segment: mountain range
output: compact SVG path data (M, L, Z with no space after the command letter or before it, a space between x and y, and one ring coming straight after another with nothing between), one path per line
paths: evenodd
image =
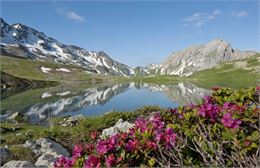
M58 63L73 64L81 66L84 70L89 72L101 74L105 74L125 76L130 76L134 74L134 72L132 68L124 64L119 63L108 56L105 52L101 51L88 51L84 49L77 46L63 44L56 40L52 38L47 36L43 33L19 23L11 25L7 24L1 17L1 38L0 42L1 48L1 54L4 55L19 57L35 60L41 60L50 61Z
M88 51L75 45L65 45L54 39L47 36L43 33L19 23L10 25L1 18L1 37L0 41L1 49L1 55L4 55L18 57L35 60L41 60L80 66L85 71L92 73L111 75L123 76L127 77L132 76L166 75L191 76L194 72L215 67L216 66L223 62L238 60L250 57L256 54L256 51L241 51L232 47L231 44L221 39L216 39L206 44L202 45L192 46L180 51L172 53L167 59L160 64L157 65L151 64L145 67L139 66L134 68L118 62L114 60L102 51Z

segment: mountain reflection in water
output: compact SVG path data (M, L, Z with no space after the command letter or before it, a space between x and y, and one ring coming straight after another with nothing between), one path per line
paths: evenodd
M38 93L38 99L33 101L28 100L28 104L16 102L12 103L7 103L7 101L11 101L13 96L2 101L1 120L4 120L14 113L18 112L28 117L28 122L32 124L43 124L47 122L50 117L82 114L88 116L101 115L109 111L131 111L146 105L156 105L167 108L172 108L181 105L195 103L203 97L204 95L209 94L209 90L197 87L197 86L191 83L181 83L173 85L152 84L140 83L122 83L124 84L119 84L87 88L75 93L73 90L64 90L61 92L54 91L46 89ZM19 97L13 98L15 100L23 99L23 94L19 94Z

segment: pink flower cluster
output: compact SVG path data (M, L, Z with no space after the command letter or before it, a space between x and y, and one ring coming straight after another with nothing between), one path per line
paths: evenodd
M69 168L73 166L73 164L72 160L71 160L67 157L62 157L64 156L60 157L54 164L54 167L57 168Z
M72 160L62 157L57 160L54 165L56 168L65 167L71 167L76 166L77 160L84 159L84 164L82 165L86 168L95 167L112 167L117 165L124 161L124 163L130 163L129 166L135 166L139 163L130 156L121 156L122 150L129 154L134 154L138 153L142 154L144 151L148 155L155 151L159 148L169 150L175 146L177 136L173 129L167 126L163 121L159 113L151 117L148 121L147 119L140 118L135 121L135 126L128 131L129 132L119 133L110 137L106 139L101 139L97 140L95 144L79 145L75 145L73 152ZM92 133L93 139L97 137Z
M190 110L197 110L199 115L205 118L209 118L212 123L221 122L225 127L233 129L238 128L242 122L241 120L232 118L233 114L241 114L246 111L246 107L234 103L226 102L222 105L217 104L211 96L205 96L202 104L196 106L192 104L188 106L184 106L180 109L170 109L170 111L173 115L177 115L181 119L185 113L186 112Z
M230 113L226 113L228 114L225 114L221 120L221 122L225 127L230 128L235 128L233 129L238 128L239 128L239 125L243 122L238 119L234 119L232 118L232 114Z
M199 114L204 117L210 118L213 122L217 122L216 121L217 116L220 111L220 107L218 105L210 103L211 102L205 101L205 103L200 106L199 110Z

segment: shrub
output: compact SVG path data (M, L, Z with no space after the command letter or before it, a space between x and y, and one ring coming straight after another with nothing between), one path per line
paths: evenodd
M55 167L109 167L120 166L118 167L149 166L171 167L174 166L213 166L254 167L258 167L259 141L259 132L258 123L260 110L258 106L260 87L253 88L235 91L228 89L213 88L212 95L204 97L201 103L184 106L166 111L158 111L157 113L145 118L138 118L135 122L135 126L126 132L122 132L105 139L98 139L96 132L91 134L92 142L85 144L78 144L74 146L72 159L61 157L55 163Z

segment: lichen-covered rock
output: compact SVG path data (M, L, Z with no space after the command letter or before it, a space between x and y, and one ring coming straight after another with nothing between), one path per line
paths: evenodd
M41 167L41 168L45 167L52 168L54 163L58 158L60 156L56 155L48 154L45 153L43 154L39 157L35 163L35 165Z
M23 144L21 145L22 147L31 149L33 153L34 152L37 156L38 155L42 154L41 149L40 151L41 146L35 143L37 142L28 140Z
M102 133L101 138L103 139L107 137L109 137L116 134L116 133L121 132L126 132L126 131L134 126L134 124L132 124L126 121L123 122L122 118L121 120L120 118L114 126L103 130Z
M82 115L74 115L76 116L67 117L62 120L64 121L59 122L60 125L65 127L68 126L73 126L77 125L78 121L82 119L83 118L85 117Z
M57 155L69 156L69 153L67 149L66 149L60 144L48 138L40 138L36 140L36 144L41 146L40 150L42 153L51 154L56 156Z
M2 147L0 149L0 163L3 164L7 162L9 157L10 157L11 153L10 150L6 149L8 148Z
M2 168L35 168L37 167L30 162L28 161L17 161L13 160L9 162L8 162L1 167Z

